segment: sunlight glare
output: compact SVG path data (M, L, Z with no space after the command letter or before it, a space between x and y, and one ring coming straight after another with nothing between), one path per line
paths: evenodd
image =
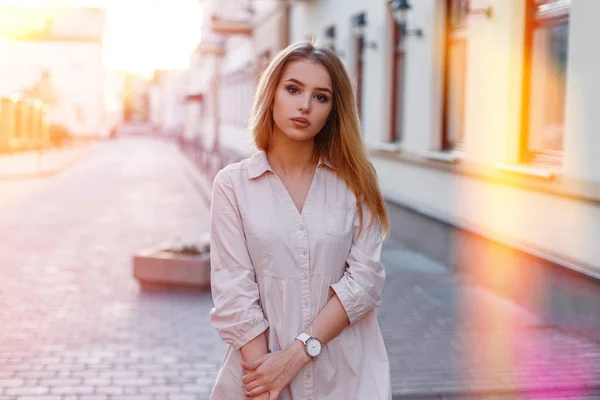
M107 25L103 41L104 49L104 66L109 69L125 70L146 76L156 69L179 69L187 67L191 53L200 40L200 31L202 16L202 4L196 0L26 0L0 0L0 5L35 7L56 6L86 6L102 8L106 10ZM30 29L43 23L44 19L41 13L39 17L20 19L14 17L0 18L0 24L7 32L18 33L25 29Z

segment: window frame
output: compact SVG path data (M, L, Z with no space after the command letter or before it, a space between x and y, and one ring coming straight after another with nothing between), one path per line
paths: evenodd
M519 147L519 160L524 163L532 163L553 166L562 165L564 153L564 148L559 151L548 150L544 151L537 151L530 148L531 128L532 85L533 63L534 39L536 29L553 26L565 23L570 24L570 4L566 13L558 15L539 18L537 15L537 9L536 0L525 0L525 27L524 38L523 71L521 117L521 121ZM563 146L564 144L564 129L563 131Z
M352 38L355 51L355 55L354 60L356 77L355 75L356 89L356 102L359 117L362 121L363 111L362 92L363 88L364 61L365 51L365 37L364 32L360 34L354 34Z
M463 43L468 50L468 14L469 0L445 0L445 7L444 58L443 86L442 103L442 122L441 151L462 150L464 143L464 125L466 118L465 101L466 89L463 87L463 115L460 117L462 121L463 131L461 135L461 141L455 141L450 138L449 121L449 117L450 103L449 99L450 83L450 56L451 48L458 43ZM455 2L463 6L458 8L460 13L460 23L453 25L453 14ZM465 54L464 64L466 69L467 61L467 54ZM464 82L465 87L467 82Z
M391 1L387 3L388 19L391 29L391 37L389 53L391 55L390 59L391 65L390 71L391 77L391 96L390 103L391 112L388 138L388 142L394 144L402 142L404 134L401 124L404 119L404 111L405 107L404 96L405 90L406 52L405 43L406 37L403 37L400 26L393 17L393 13ZM400 84L402 86L400 91L399 89Z

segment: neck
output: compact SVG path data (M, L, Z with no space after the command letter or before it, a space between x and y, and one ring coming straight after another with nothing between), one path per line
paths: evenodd
M270 164L275 170L288 176L297 176L310 171L316 166L316 161L314 158L314 140L308 140L300 142L292 140L284 134L278 132L274 132L269 144L269 148L266 153Z

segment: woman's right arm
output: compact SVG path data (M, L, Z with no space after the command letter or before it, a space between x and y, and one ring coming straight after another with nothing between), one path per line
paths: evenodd
M244 361L251 361L267 353L267 346L265 332L268 325L259 302L259 292L254 269L247 247L239 208L232 181L226 168L218 173L214 181L210 215L211 239L210 253L211 261L211 288L214 306L211 312L211 323L225 342L240 350Z

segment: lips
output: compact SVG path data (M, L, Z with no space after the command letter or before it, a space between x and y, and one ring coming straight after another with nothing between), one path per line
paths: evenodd
M310 121L307 119L302 117L299 117L295 118L291 118L291 120L294 124L295 126L304 128L310 126Z

